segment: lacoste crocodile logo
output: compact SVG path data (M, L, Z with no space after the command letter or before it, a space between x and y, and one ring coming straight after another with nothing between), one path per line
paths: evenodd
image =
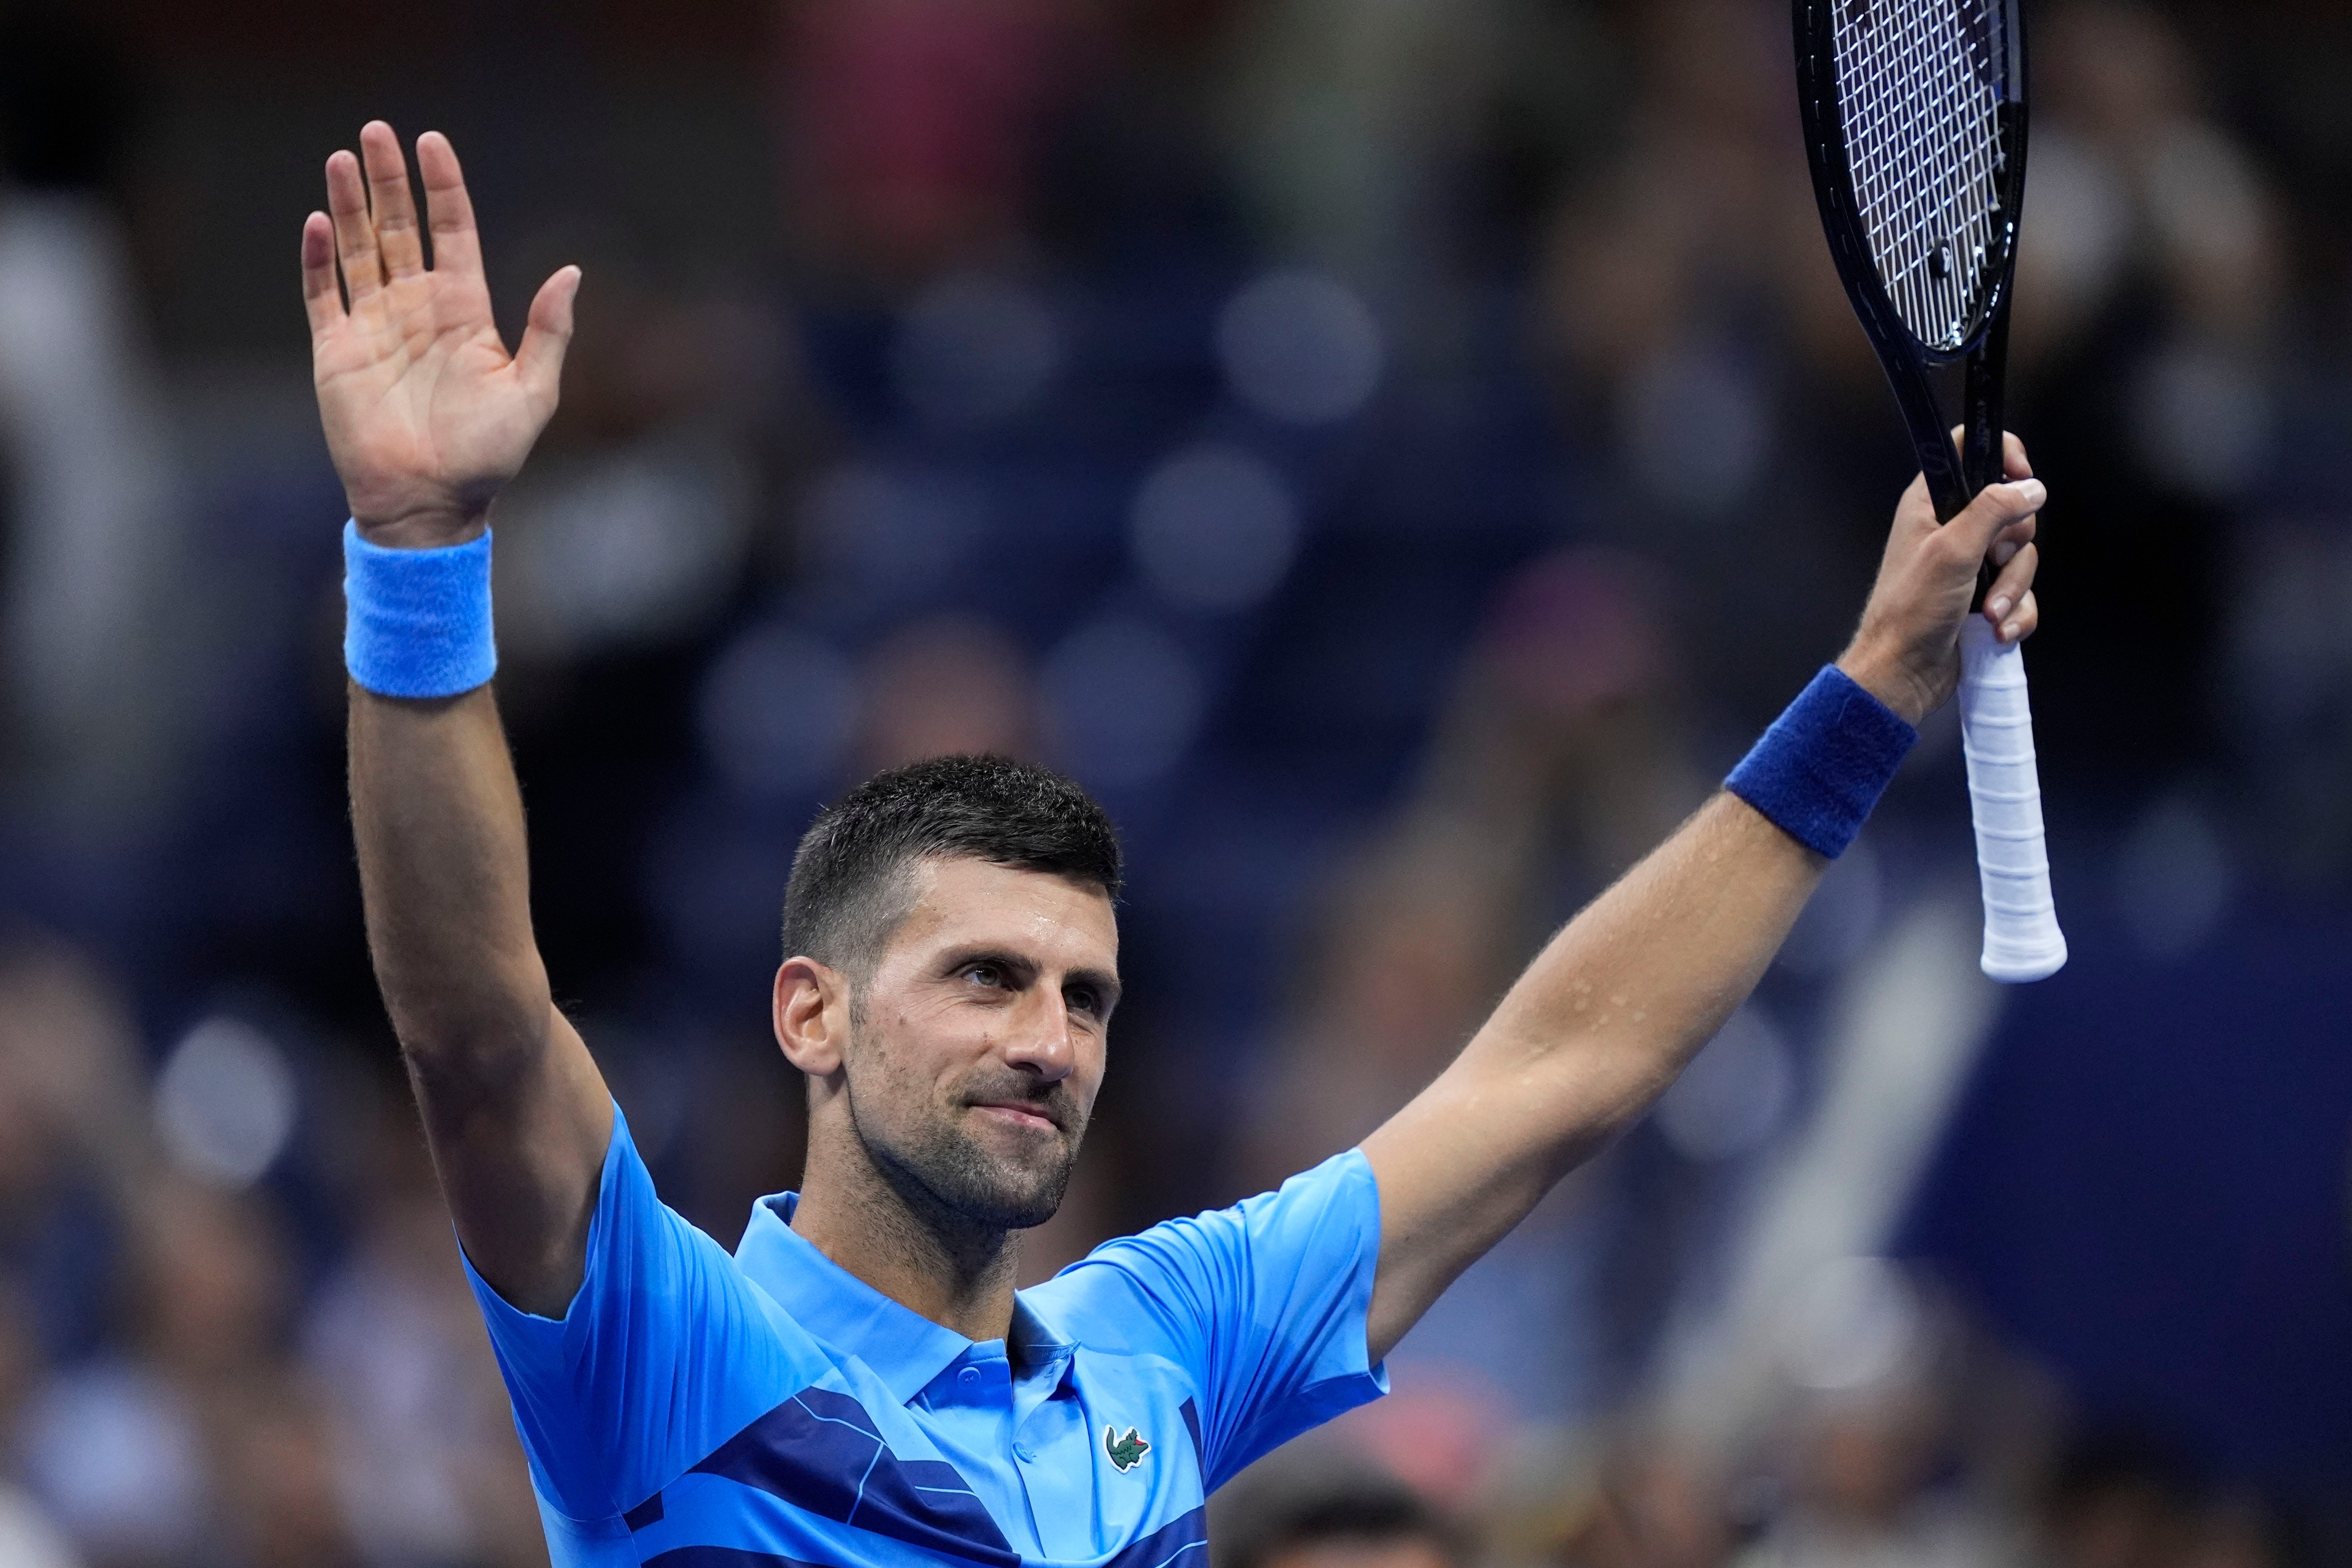
M1130 1425L1123 1437L1116 1436L1116 1426L1106 1426L1104 1444L1107 1454L1118 1471L1124 1473L1135 1468L1150 1451L1152 1445L1141 1437L1138 1429Z

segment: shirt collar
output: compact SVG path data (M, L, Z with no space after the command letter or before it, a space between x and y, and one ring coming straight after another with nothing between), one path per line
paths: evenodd
M734 1256L747 1277L768 1294L803 1328L835 1349L860 1358L901 1405L909 1402L945 1370L974 1350L976 1342L906 1308L839 1267L789 1226L799 1194L789 1192L758 1201ZM1075 1346L1051 1331L1016 1295L1011 1335L1025 1373L1050 1365L1065 1374Z

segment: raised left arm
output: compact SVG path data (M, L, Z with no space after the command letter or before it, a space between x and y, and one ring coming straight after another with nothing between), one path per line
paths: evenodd
M1362 1144L1381 1194L1381 1248L1366 1335L1374 1359L1385 1355L1462 1270L1502 1237L1554 1184L1647 1108L1752 990L1830 863L1736 795L1723 792L1578 916L1546 946L1449 1068ZM2006 641L2030 635L2035 624L2033 520L2044 498L2012 437L2007 471L2018 481L1990 487L1965 513L1938 527L1922 482L1906 493L1862 626L1838 667L1912 725L1950 696L1958 679L1957 638L1987 552L2003 568L1983 607Z

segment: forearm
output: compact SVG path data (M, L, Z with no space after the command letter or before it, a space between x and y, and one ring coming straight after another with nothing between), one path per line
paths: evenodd
M411 1070L435 1159L463 1246L483 1276L517 1307L560 1314L581 1281L586 1237L613 1127L613 1101L583 1042L553 1005L530 926L526 840L518 785L488 683L495 669L487 510L553 413L580 272L566 267L540 289L519 351L510 357L493 321L469 196L447 139L430 132L415 146L431 210L418 211L398 140L381 121L362 131L363 160L338 151L327 162L328 209L305 221L300 262L322 426L352 510L345 538L350 782L367 929L377 975ZM429 217L436 265L425 268L421 238Z
M543 1045L550 1016L549 985L533 941L529 910L527 849L519 790L491 690L487 685L460 696L424 700L384 699L353 685L350 691L349 748L352 804L370 944L378 979L402 1044L419 1063L489 1074Z
M1733 795L1721 793L1548 943L1452 1066L1362 1145L1382 1194L1382 1252L1368 1335L1375 1356L1394 1343L1461 1269L1506 1234L1557 1182L1648 1106L1751 990L1829 863Z
M1948 695L1958 674L1958 639L1982 560L2002 567L1984 606L2011 642L2033 629L2034 514L2045 497L2012 437L2006 458L2014 482L1989 487L1949 525L1938 522L1922 480L1906 492L1860 631L1835 671L1824 671L1778 720L1711 803L1568 926L1543 952L1449 1069L1362 1146L1381 1188L1383 1239L1368 1335L1375 1355L1392 1344L1460 1271L1529 1210L1548 1188L1649 1105L1754 986L1833 858L1849 846L1914 742L1918 720Z

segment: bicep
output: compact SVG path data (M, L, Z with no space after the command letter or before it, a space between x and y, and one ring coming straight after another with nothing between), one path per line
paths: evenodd
M614 1123L612 1098L577 1029L551 1003L539 1036L447 1058L412 1050L408 1059L433 1156L459 1238L478 1273L505 1300L527 1312L560 1318L580 1287L589 1228Z
M1514 1075L1484 1059L1489 1054L1476 1040L1450 1068L1360 1144L1379 1188L1381 1220L1379 1260L1367 1328L1370 1356L1383 1358L1465 1268L1503 1237L1555 1184L1605 1140L1605 1118L1576 1111L1573 1088L1560 1084L1557 1073Z

